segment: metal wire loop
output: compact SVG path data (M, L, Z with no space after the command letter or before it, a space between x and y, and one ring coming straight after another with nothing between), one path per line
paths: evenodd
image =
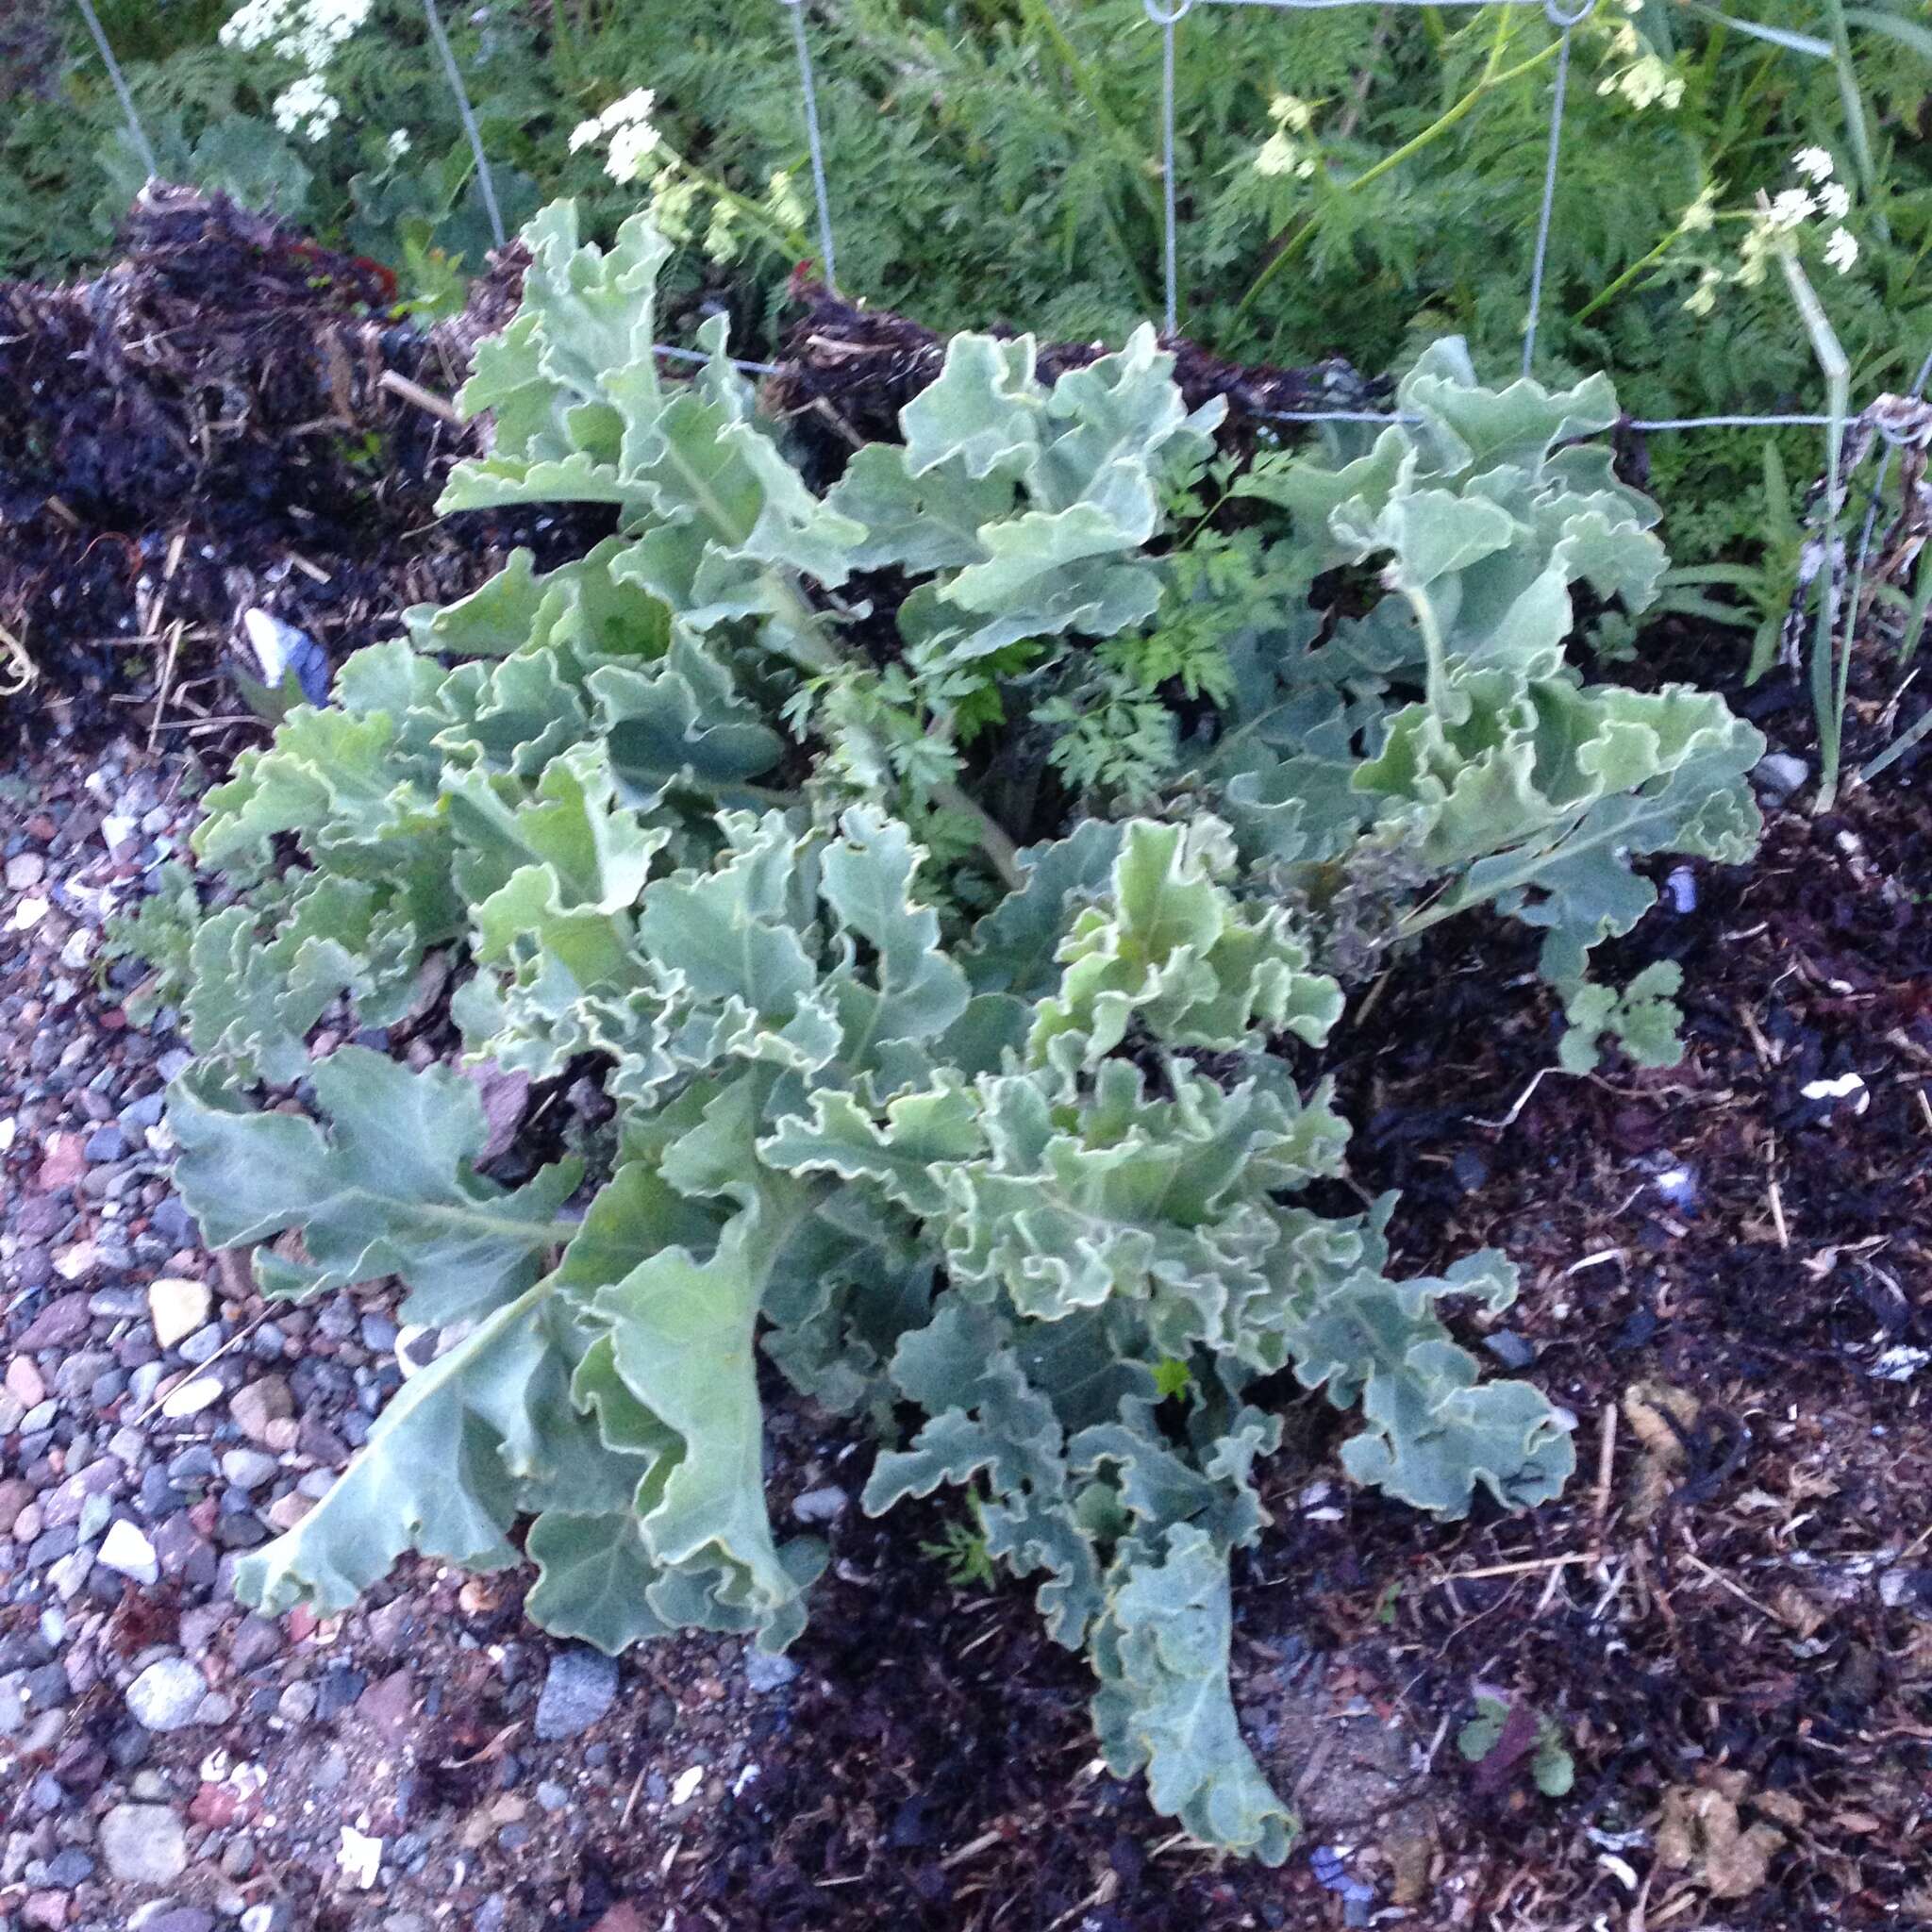
M1579 0L1579 4L1574 11L1566 12L1557 4L1557 0L1543 0L1543 11L1550 24L1564 31L1580 24L1595 10L1597 0Z
M1163 10L1158 5L1157 0L1142 0L1143 9L1150 22L1162 27L1174 25L1191 11L1194 0L1178 0L1173 10ZM796 4L796 0L791 0L791 4Z

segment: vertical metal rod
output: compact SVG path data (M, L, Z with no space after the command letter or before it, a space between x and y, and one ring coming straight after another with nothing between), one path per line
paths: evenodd
M503 249L507 238L489 163L474 111L435 0L422 0L429 32L441 59L445 76L456 100L476 168L479 188L483 197L495 246Z
M1164 333L1171 338L1177 333L1178 292L1175 137L1175 31L1177 23L1191 10L1192 0L1176 0L1170 8L1156 0L1141 0L1147 18L1160 28L1162 36L1161 167L1163 200Z
M1574 25L1591 10L1595 0L1588 0L1579 13L1571 18L1546 5L1546 15L1562 29L1553 87L1553 100L1541 200L1535 246L1528 310L1524 325L1522 374L1526 380L1532 373L1557 170Z
M1170 338L1177 333L1177 271L1175 152L1175 23L1172 19L1162 23L1163 55L1163 171L1165 332Z
M141 122L129 90L91 0L77 0L78 7L100 54L126 122L129 134L150 177L157 175L158 171L154 152Z
M827 288L837 292L836 262L824 150L813 68L803 16L803 0L779 0L790 11L803 97L824 277Z

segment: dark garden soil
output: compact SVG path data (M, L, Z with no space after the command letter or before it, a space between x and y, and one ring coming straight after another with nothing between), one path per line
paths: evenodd
M1684 874L1612 963L1683 962L1690 1052L1677 1069L1548 1075L1557 1024L1522 937L1478 922L1361 991L1331 1054L1364 1190L1401 1189L1400 1257L1420 1272L1490 1243L1521 1266L1519 1305L1462 1335L1574 1412L1579 1474L1557 1505L1443 1526L1347 1487L1332 1457L1342 1422L1282 1385L1290 1443L1267 1473L1273 1527L1237 1567L1234 1678L1245 1729L1308 1831L1279 1872L1206 1857L1096 1761L1084 1665L1048 1643L1024 1591L954 1585L933 1553L945 1510L857 1511L870 1449L794 1403L774 1408L773 1507L823 1526L834 1552L804 1639L777 1661L717 1640L672 1641L609 1666L525 1624L517 1574L470 1580L411 1563L341 1620L246 1616L225 1588L232 1557L298 1517L399 1383L396 1328L378 1298L266 1307L235 1263L205 1255L169 1182L158 1092L179 1045L126 1022L125 971L94 976L101 924L192 824L193 767L172 723L216 766L260 727L208 725L233 708L214 651L158 688L169 604L143 621L142 648L89 658L53 592L95 582L89 543L64 548L43 501L26 517L0 505L0 624L31 578L44 679L0 797L0 1927L162 1932L525 1931L1231 1932L1234 1927L1800 1928L1932 1920L1921 1836L1932 1807L1932 824L1907 761L1824 819L1779 808L1752 867ZM429 441L379 531L344 497L341 546L302 551L346 588L290 608L338 657L408 601L481 576L514 532L432 532L427 507L454 433L388 390ZM213 554L193 623L224 642L234 567L268 578L291 531L243 516L224 551L221 497L195 474L177 493ZM1796 758L1810 758L1807 706L1779 680L1733 698ZM1457 1748L1482 1695L1509 1712L1480 1763ZM1708 683L1737 653L1685 636L1665 652ZM1561 1796L1537 1788L1538 1747L1560 1741L1574 1773ZM1855 706L1855 740L1890 732L1876 675Z

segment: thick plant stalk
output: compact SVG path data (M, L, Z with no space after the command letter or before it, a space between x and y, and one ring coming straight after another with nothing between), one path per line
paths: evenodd
M1854 66L1843 0L1826 0L1826 11L1831 29L1833 62L1845 118L1847 135L1862 194L1869 199L1874 191L1876 176L1866 110Z
M1781 265L1825 381L1828 406L1824 581L1814 633L1809 682L1821 747L1821 777L1813 813L1827 813L1835 804L1840 775L1843 718L1846 704L1852 641L1848 633L1835 660L1838 603L1837 532L1842 486L1840 472L1848 403L1848 361L1823 307L1790 245L1780 251Z

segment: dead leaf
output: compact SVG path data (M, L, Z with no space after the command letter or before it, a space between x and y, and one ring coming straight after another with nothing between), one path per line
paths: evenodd
M1768 1876L1771 1857L1785 1843L1785 1834L1774 1825L1761 1821L1745 1827L1740 1821L1738 1802L1744 1781L1740 1773L1717 1774L1708 1787L1674 1786L1666 1790L1655 1842L1658 1863L1686 1871L1693 1883L1704 1887L1715 1900L1742 1899L1763 1887ZM1783 1811L1782 1794L1766 1793L1757 1799L1758 1808L1771 1809L1770 1799Z
M1671 1421L1687 1429L1697 1421L1698 1404L1692 1395L1656 1380L1631 1384L1623 1396L1623 1414L1639 1445L1636 1491L1628 1520L1637 1526L1650 1522L1670 1493L1674 1474L1686 1464L1686 1451Z
M507 1153L513 1144L528 1106L531 1081L527 1073L507 1071L490 1061L462 1065L458 1070L477 1088L489 1129L486 1142L475 1164L484 1169Z
M645 1922L629 1903L620 1903L612 1907L597 1923L591 1932L648 1932Z
M1785 1624L1802 1639L1808 1638L1828 1621L1829 1612L1794 1585L1789 1583L1782 1586L1772 1595L1772 1607Z

